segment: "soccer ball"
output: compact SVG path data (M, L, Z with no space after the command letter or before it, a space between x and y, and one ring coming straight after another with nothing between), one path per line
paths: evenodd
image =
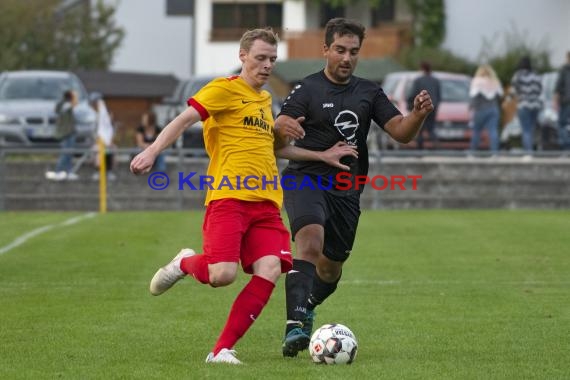
M349 328L341 324L325 324L316 330L311 337L309 347L309 353L312 359L315 363L334 364L351 364L355 359L357 351L357 344L356 337Z

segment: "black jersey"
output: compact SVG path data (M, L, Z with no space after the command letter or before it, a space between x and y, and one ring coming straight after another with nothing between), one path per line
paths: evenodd
M305 120L302 125L305 131L305 138L294 141L296 146L310 150L319 151L324 151L340 141L344 141L357 147L359 158L341 162L350 166L350 174L355 175L366 175L369 167L368 152L366 142L372 119L382 128L391 118L402 114L389 100L379 85L369 80L353 76L348 84L336 84L327 79L324 70L308 76L295 86L285 101L280 113L295 118L304 116ZM330 178L334 178L341 170L330 166L320 161L290 161L286 170Z

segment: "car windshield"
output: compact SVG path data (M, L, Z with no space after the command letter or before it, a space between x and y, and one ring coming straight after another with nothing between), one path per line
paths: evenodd
M399 81L402 78L395 76L387 76L382 84L382 88L385 93L389 96L393 96Z
M6 77L0 84L0 100L18 100L25 99L56 100L60 99L65 91L70 89L75 91L79 96L80 100L84 100L86 96L82 87L76 81L71 78L54 78Z
M469 81L464 80L446 79L441 79L441 89L442 101L449 102L469 102L469 89L470 85Z

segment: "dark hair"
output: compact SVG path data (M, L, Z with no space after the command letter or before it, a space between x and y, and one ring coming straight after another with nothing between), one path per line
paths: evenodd
M73 94L72 90L67 90L63 93L63 97L64 101L68 101L66 102L72 101Z
M532 70L531 61L529 56L523 56L520 60L518 65L518 69L527 70Z
M149 111L146 113L147 117L147 122L149 126L153 126L156 125L157 118L155 113L153 111Z
M325 30L325 45L330 46L334 40L335 34L341 37L347 35L354 35L358 37L361 45L365 37L365 28L362 24L357 21L344 18L333 18L326 23Z
M431 65L430 63L426 61L422 61L420 64L421 69L426 73L431 73L432 69Z

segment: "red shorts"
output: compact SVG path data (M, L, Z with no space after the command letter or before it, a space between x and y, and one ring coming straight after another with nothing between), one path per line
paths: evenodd
M208 264L213 264L221 262L240 262L245 273L252 273L252 264L262 257L270 255L276 256L280 259L282 274L292 269L292 258L290 246L290 235L283 223L279 209L270 201L255 202L232 199L221 199L210 202L206 210L203 227L203 246Z

